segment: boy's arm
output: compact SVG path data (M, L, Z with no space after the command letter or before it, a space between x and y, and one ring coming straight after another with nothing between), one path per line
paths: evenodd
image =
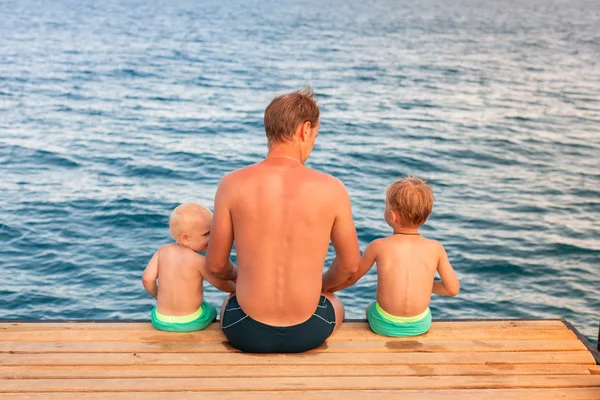
M230 188L229 188L227 176L221 182L216 193L214 207L214 213L210 233L210 237L206 257L206 268L209 274L223 280L236 280L236 269L230 259L230 255L234 238L232 220L228 200Z
M346 288L354 284L371 269L376 260L377 252L376 248L377 246L377 240L370 243L365 250L360 260L358 269L346 281L339 285L330 289L329 291L332 292L338 291Z
M142 276L142 281L145 289L152 297L157 298L158 290L157 280L158 276L158 255L160 250L158 250L153 256L149 262Z
M339 186L338 188L339 192L337 205L340 212L336 217L332 227L331 236L331 241L335 250L336 256L329 268L323 275L322 290L328 291L342 284L357 271L360 255L357 235L353 220L349 195L342 183L338 181Z
M456 274L450 263L446 251L440 243L439 245L440 255L438 261L437 273L439 273L441 280L434 281L433 285L432 292L438 295L447 296L456 296L460 290L460 284Z

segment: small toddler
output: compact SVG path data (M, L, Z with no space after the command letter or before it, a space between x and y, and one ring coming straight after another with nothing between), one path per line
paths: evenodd
M367 306L367 318L371 328L375 333L386 336L414 336L426 333L430 329L432 319L429 305L432 293L444 296L455 296L459 293L460 287L456 274L449 261L445 250L439 242L422 237L419 232L419 227L423 225L431 213L434 201L432 188L423 180L415 177L406 177L391 184L387 190L386 197L385 220L393 230L393 235L378 239L370 243L364 252L357 271L349 280L334 290L340 290L354 283L376 263L378 278L376 301ZM441 280L435 280L436 272L440 275Z
M153 310L151 315L152 323L156 329L165 331L186 332L202 330L215 320L217 313L215 306L203 300L203 277L219 289L230 293L235 291L235 282L222 280L213 276L206 271L205 257L197 252L205 252L208 245L212 214L206 207L193 203L185 203L175 208L170 217L169 225L171 234L176 243L164 245L155 253L143 273L142 280L146 291L157 300L157 305Z

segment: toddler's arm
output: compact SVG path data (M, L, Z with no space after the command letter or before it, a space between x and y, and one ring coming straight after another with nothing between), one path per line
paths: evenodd
M455 272L450 263L446 251L440 243L439 245L439 256L437 270L440 276L441 280L434 280L432 292L438 295L447 296L456 296L460 290L460 284Z
M156 298L158 293L158 287L157 283L158 273L158 256L159 250L153 256L147 266L143 274L142 279L143 285L146 290L152 297Z
M360 260L358 269L346 281L341 284L334 287L328 290L329 292L333 292L341 290L346 288L354 284L363 276L367 273L376 261L377 251L376 249L377 245L377 239L368 245L363 254Z

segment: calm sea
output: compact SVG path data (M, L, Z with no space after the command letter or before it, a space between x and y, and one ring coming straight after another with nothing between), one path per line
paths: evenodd
M170 240L167 224L170 211L180 202L194 201L211 206L217 184L226 172L259 161L267 149L262 122L263 109L274 96L311 83L322 107L322 131L308 165L340 178L349 188L361 246L390 232L382 217L384 188L403 173L429 177L437 197L433 213L422 233L444 244L463 284L458 298L432 298L435 318L565 318L595 341L600 315L600 3L596 1L506 0L375 0L241 1L65 1L0 0L0 319L145 319L154 304L139 281L143 270L156 248ZM375 270L342 294L350 318L359 318L375 294ZM208 287L207 298L218 303L224 295Z

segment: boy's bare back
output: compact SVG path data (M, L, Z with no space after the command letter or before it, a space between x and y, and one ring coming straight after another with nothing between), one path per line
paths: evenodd
M203 301L203 271L205 267L205 257L186 247L175 243L162 246L155 254L158 279L157 310L162 314L174 316L187 315L197 312Z
M419 315L425 311L429 305L433 288L436 271L438 271L442 279L448 281L453 279L450 275L455 275L450 265L445 251L439 242L425 238L419 235L411 235L393 234L395 235L373 241L367 251L373 251L378 273L377 300L380 306L389 313L396 316L409 317Z

